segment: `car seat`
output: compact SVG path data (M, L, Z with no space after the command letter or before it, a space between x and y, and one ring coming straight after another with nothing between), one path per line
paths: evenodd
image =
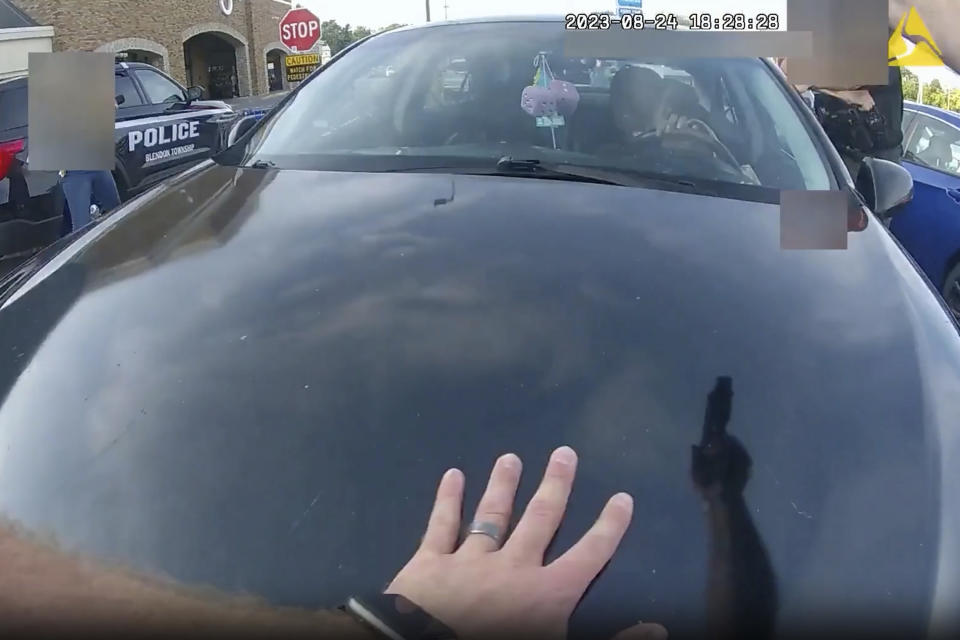
M538 140L536 122L520 108L520 98L524 87L532 82L533 70L527 65L518 65L506 59L481 61L470 66L470 89L473 99L464 104L462 114L464 122L472 130L463 138L481 142L496 143L502 142L535 145Z

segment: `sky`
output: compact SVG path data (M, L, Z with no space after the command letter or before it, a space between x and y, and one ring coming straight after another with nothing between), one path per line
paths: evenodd
M450 20L493 15L556 14L616 9L616 0L430 0L432 20L443 20L445 14ZM363 0L359 1L337 0L300 0L302 4L315 12L322 20L333 19L342 24L347 23L375 28L395 23L417 24L425 21L425 0ZM783 11L787 0L645 0L645 11L657 11L656 5L681 13L702 10L707 6L714 13L726 10L749 12L767 10Z
M616 0L430 0L431 20L459 19L493 15L554 14L616 9ZM340 23L377 29L394 23L415 24L425 22L425 0L300 0L301 4L311 9L323 20L333 19ZM765 11L780 13L783 18L781 23L785 24L786 0L644 0L645 11L669 10L682 14L698 11L708 11L715 14L728 11L749 13ZM945 87L960 87L960 76L945 67L929 68L911 68L925 83L937 77Z

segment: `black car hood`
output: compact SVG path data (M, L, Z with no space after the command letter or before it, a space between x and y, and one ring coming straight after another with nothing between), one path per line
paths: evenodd
M618 553L579 607L574 623L611 630L644 619L692 629L704 618L710 540L706 518L690 478L691 446L699 441L707 393L718 376L731 376L734 394L730 429L754 460L745 498L776 575L781 626L844 618L924 625L939 607L947 612L959 594L960 335L927 284L876 219L842 251L781 251L777 206L678 193L544 180L470 176L246 170L207 164L108 216L49 262L5 302L0 322L0 512L73 548L194 583L255 593L281 604L334 606L353 593L380 587L400 568L418 543L440 474L451 465L466 471L469 516L496 455L513 450L527 463L519 500L529 499L551 447L569 443L582 456L574 496L550 557L581 536L608 495L625 489L636 497L635 519Z

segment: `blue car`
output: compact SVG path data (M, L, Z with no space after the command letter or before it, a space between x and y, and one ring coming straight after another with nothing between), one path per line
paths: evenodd
M912 174L915 184L915 197L902 211L891 219L890 229L942 294L954 315L960 318L960 115L949 111L906 101L904 108L904 148L903 165Z

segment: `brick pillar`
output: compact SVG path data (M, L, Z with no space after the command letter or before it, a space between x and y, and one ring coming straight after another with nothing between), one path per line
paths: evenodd
M266 13L260 5L264 0L245 0L245 20L247 28L251 63L252 84L254 94L261 95L268 93L269 89L266 74L266 60L262 51L262 44L258 38L257 21L263 18ZM271 2L269 4L279 4Z

